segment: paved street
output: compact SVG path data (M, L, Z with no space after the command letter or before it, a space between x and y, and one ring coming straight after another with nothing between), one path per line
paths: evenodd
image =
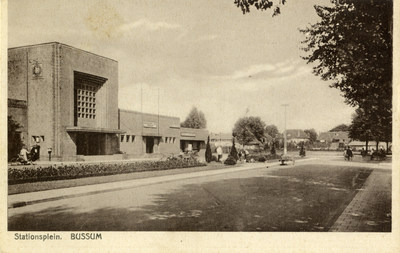
M207 171L194 173L142 179L97 185L24 194L10 195L8 212L9 230L36 231L329 231L334 232L357 231L378 231L387 232L391 230L391 164L363 164L355 162L347 162L333 156L328 159L313 159L297 162L295 166L280 166L276 164L247 164L241 167L233 167L229 170ZM359 189L340 184L331 178L327 181L311 180L308 176L302 179L303 175L317 170L321 167L326 167L327 171L335 169L343 175L354 173L361 175L372 171L363 188ZM330 203L325 203L323 197L328 198ZM291 188L297 185L304 188Z

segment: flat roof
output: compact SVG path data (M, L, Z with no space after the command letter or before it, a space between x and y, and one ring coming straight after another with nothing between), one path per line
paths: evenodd
M118 108L119 111L131 113L141 114L146 115L153 116L157 116L167 118L173 118L181 120L180 119L180 118L175 116L171 116L155 114L142 112L131 110L126 109L122 109Z
M114 133L119 134L126 133L126 131L118 129L112 129L100 128L82 127L66 127L66 131L69 132L88 132L105 133Z
M113 61L118 62L118 61L101 55L93 53L89 51L83 50L76 47L71 46L63 43L57 42L45 42L47 43L42 43L30 45L21 46L17 47L14 47L8 48L8 50L17 49L27 48L34 47L44 46L54 44L56 44L71 48L75 50L81 51L86 53L90 54L103 58Z

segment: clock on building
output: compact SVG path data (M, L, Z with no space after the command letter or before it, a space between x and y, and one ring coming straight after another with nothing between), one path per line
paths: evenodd
M33 66L33 76L36 77L41 77L42 75L42 64L40 64L36 62Z

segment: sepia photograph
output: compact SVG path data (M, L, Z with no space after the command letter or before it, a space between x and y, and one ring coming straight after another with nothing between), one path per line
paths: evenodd
M398 174L396 170L396 141L399 137L394 118L397 111L394 42L396 31L393 0L160 0L153 1L136 0L17 0L1 2L2 60L1 84L2 118L2 186L2 211L1 252L241 252L399 252L400 244L395 218L398 213Z

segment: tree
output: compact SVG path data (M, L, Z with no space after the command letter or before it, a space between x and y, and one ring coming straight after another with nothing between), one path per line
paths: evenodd
M271 150L270 151L271 155L275 155L276 153L276 148L275 150L276 143L277 142L273 141L271 146Z
M341 124L339 125L338 125L330 130L328 131L331 132L341 132L341 131L345 132L349 131L349 126L345 124Z
M23 145L22 141L21 140L20 133L16 131L21 127L17 122L13 120L11 116L8 116L8 161L17 156L17 155L20 151Z
M333 6L314 6L321 21L301 31L308 36L304 42L308 46L302 50L311 54L303 58L309 63L318 63L313 69L314 74L325 80L333 81L331 87L339 89L342 93L346 103L350 105L362 108L365 120L369 120L368 124L376 124L375 128L370 130L391 133L392 123L392 82L393 74L392 67L393 50L392 46L393 12L393 2L389 0L371 0L367 1L351 0L332 0ZM387 134L387 138L392 137Z
M331 0L332 6L314 6L315 10L321 21L301 30L307 37L303 42L307 46L302 49L310 55L303 57L308 63L317 63L312 72L326 81L328 80L333 82L330 86L341 91L346 103L351 106L362 108L365 114L369 114L368 119L373 123L378 122L382 133L386 132L387 138L391 138L390 134L392 127L392 96L393 90L392 83L393 73L392 69L393 53L393 0ZM250 6L254 5L257 9L262 10L272 8L272 1L264 0L235 0L235 4L242 9L243 13L250 12Z
M245 117L238 119L234 126L233 131L233 136L235 136L241 145L245 145L250 142L254 140L257 140L263 143L265 138L264 139L264 134L265 122L261 121L260 117Z
M349 137L356 140L365 141L366 143L366 150L368 150L368 141L376 141L376 150L378 150L378 145L380 141L385 141L387 146L386 150L388 151L388 143L391 142L392 136L392 131L391 126L384 125L379 121L375 121L374 116L376 116L365 112L365 110L361 108L357 108L356 113L352 115L352 122L349 128ZM371 117L373 118L371 121Z
M314 129L308 129L303 131L307 134L309 140L310 140L311 143L313 143L317 140L318 136L318 135Z
M279 132L276 126L274 125L269 125L265 127L265 132L273 138L275 139L279 133Z
M232 156L236 161L240 159L239 158L237 150L235 146L235 137L233 137L232 146L230 154L230 156Z
M240 8L243 12L243 14L250 12L250 6L254 6L257 9L262 11L265 10L269 9L273 7L274 1L271 0L235 0L234 2L236 6ZM275 7L273 11L274 11L272 16L276 16L276 15L280 14L280 9L279 5ZM285 5L286 0L279 0L280 5L281 4ZM277 2L279 1L275 1L276 2Z
M352 139L366 142L366 151L368 151L368 142L373 140L372 126L367 117L367 114L360 108L359 108L355 110L357 111L352 115L352 122L350 126L349 127L349 137Z
M309 63L318 62L318 65L314 67L314 74L325 80L333 80L331 87L340 89L343 93L347 104L363 107L371 104L378 105L380 101L391 101L392 95L392 37L391 32L393 9L393 1L381 0L360 1L356 0L333 0L333 6L315 6L316 11L322 21L301 31L308 36L304 42L307 46L304 50L311 54L303 58Z
M199 129L205 129L207 121L206 120L203 112L198 110L196 107L193 107L189 114L185 120L185 121L181 123L181 127Z
M212 159L212 153L210 143L210 137L208 136L206 147L205 155L205 159L207 163L210 163Z

